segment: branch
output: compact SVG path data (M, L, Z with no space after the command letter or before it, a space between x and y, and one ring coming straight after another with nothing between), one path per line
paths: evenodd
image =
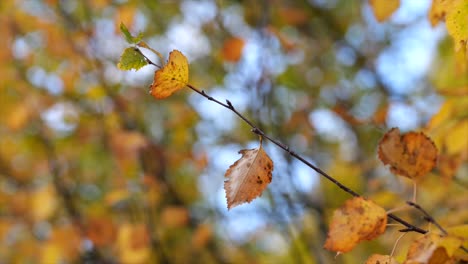
M252 128L250 131L268 140L277 146L282 149L290 155L303 163L333 183L341 189L355 197L360 197L361 195L344 185L334 178L328 174L305 159L305 158L291 150L288 146L273 138L268 135L254 124L254 123L237 111L230 101L228 100L224 103L206 94L204 90L200 90L190 84L186 84L187 87L209 100L230 110L236 114L240 118ZM406 227L405 229L401 229L400 232L415 232L423 234L427 233L428 231L415 226L394 215L390 213L387 216L395 221L400 223ZM145 59L148 63L159 68L161 67L153 62L146 56L135 46L135 51L139 52Z
M62 199L65 207L65 210L74 223L76 224L81 236L88 239L86 232L86 227L84 223L81 215L78 208L75 204L73 199L73 194L65 183L61 178L61 171L58 160L59 155L56 150L52 143L47 136L43 133L39 133L39 137L46 150L49 168L50 172L51 172L55 189ZM100 254L97 247L93 245L92 247L82 252L80 259L85 262L90 261L96 261L100 263L112 263Z
M290 155L303 163L339 187L339 188L355 197L361 197L358 193L347 187L331 176L305 159L305 158L293 151L286 145L268 135L263 131L259 128L251 121L239 112L238 112L229 100L224 103L208 95L202 90L197 89L197 88L190 84L187 84L187 87L209 100L214 102L230 110L235 113L235 114L252 128L251 131L256 134L268 140L277 146L282 149ZM427 233L428 231L415 226L392 214L388 214L388 217L400 223L407 228L400 230L400 232L415 232L423 234ZM147 59L148 63L154 65L151 61Z

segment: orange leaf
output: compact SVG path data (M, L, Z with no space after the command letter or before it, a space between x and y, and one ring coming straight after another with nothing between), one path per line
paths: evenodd
M449 11L452 4L452 1L440 0L433 0L432 3L431 8L428 15L429 17L430 22L432 26L433 27L437 25L439 21L444 20L447 13Z
M86 231L87 237L98 247L103 247L112 244L115 240L117 232L116 228L110 217L106 216L101 217L94 217L87 220Z
M431 139L421 132L411 132L401 135L398 128L393 128L384 135L379 144L378 154L381 161L386 165L390 165L390 169L393 173L416 180L421 178L435 167L437 158L437 149Z
M392 257L388 255L386 255L374 254L368 258L365 263L366 264L398 264L398 262Z
M327 238L324 248L331 251L340 252L347 252L351 250L362 240L371 240L379 236L385 231L387 220L387 216L385 210L373 202L360 197L356 197L346 201L345 205L334 211Z
M185 87L188 82L189 72L188 63L187 59L179 50L174 50L169 54L169 58L167 64L162 68L156 71L154 76L154 80L150 87L150 92L155 98L159 99L163 99L170 96L175 92Z
M260 144L259 149L242 150L239 152L243 156L233 164L229 168L225 174L226 179L224 186L226 192L226 196L229 209L245 202L250 202L261 194L266 187L272 180L273 163Z
M182 227L186 225L189 221L189 214L188 210L184 207L180 206L169 206L165 208L164 208L160 216L162 224L167 227Z
M242 38L234 37L225 41L223 45L222 53L224 60L232 62L237 62L241 58L243 49L245 45L245 41Z
M308 22L310 18L307 13L305 9L298 7L279 7L278 12L279 16L283 22L284 22L289 25L293 26L297 26L306 24Z

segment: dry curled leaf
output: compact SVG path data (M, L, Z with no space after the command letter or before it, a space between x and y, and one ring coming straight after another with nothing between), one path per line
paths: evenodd
M461 238L449 235L450 236L441 236L437 234L433 233L429 233L418 239L413 242L409 248L406 261L403 263L408 264L414 264L445 263L443 264L457 263L456 257L454 257L455 251L461 246L462 242Z
M327 238L324 248L328 250L343 253L352 250L360 241L367 240L371 240L379 236L385 231L387 220L387 216L385 210L373 202L360 197L356 197L349 200L340 208L334 211Z
M225 174L226 179L224 186L226 192L226 196L229 209L245 202L250 202L261 194L266 187L272 180L273 163L261 146L257 149L241 150L242 157L229 167Z
M178 50L173 50L169 55L168 61L164 67L156 71L154 76L154 80L150 87L150 92L155 98L159 99L163 99L170 96L175 92L185 87L188 82L189 74L188 62L186 57Z
M411 132L401 135L398 128L393 128L384 135L379 144L378 153L379 159L386 165L390 165L390 169L393 173L416 180L421 178L435 167L437 158L437 149L431 139L421 132Z

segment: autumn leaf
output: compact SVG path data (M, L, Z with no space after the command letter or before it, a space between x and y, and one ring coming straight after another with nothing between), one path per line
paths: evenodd
M117 231L115 226L111 219L107 216L101 216L99 217L90 217L87 221L86 228L86 232L87 238L91 240L93 244L99 247L110 245L115 242Z
M125 49L121 56L119 63L117 65L119 69L124 70L129 70L133 69L138 70L142 67L148 64L145 58L141 53L140 51L135 48L131 47Z
M398 128L393 128L385 134L379 143L378 152L379 159L386 165L390 165L390 169L393 173L416 180L420 179L435 167L437 158L437 149L431 139L421 132L411 132L401 135Z
M162 68L156 71L154 76L154 80L150 87L151 89L150 93L157 99L163 99L170 96L175 92L185 87L188 82L189 72L188 63L187 59L179 50L174 50L169 54L169 58L167 64Z
M237 62L241 58L243 49L245 45L245 43L244 39L238 37L234 37L225 41L223 45L222 54L225 61L233 62Z
M226 192L226 196L229 209L246 202L250 202L261 194L266 187L272 180L273 162L260 145L258 149L241 150L242 157L229 167L225 174L226 179L224 186Z
M355 197L345 202L344 206L334 211L327 238L324 248L328 250L343 253L352 250L360 241L367 240L371 240L382 234L386 230L387 216L385 210L373 202L360 197Z
M373 254L366 260L365 264L398 264L398 262L392 257L388 255Z
M454 253L462 244L462 240L459 238L451 235L447 236L441 236L437 234L433 233L429 233L414 241L410 246L407 254L407 258L404 264L435 263L456 263L455 260Z
M455 50L460 50L464 45L466 49L468 38L468 1L464 0L454 0L449 11L446 16L446 25L448 32L453 38L455 42Z
M377 21L382 22L386 20L393 14L395 10L397 10L400 4L400 0L369 0L369 2L372 8L373 13L377 20Z
M462 245L465 249L468 248L468 224L464 224L464 225L453 226L446 229L447 233L448 231L449 236L458 238L462 241ZM453 252L453 257L456 259L462 260L466 262L468 262L468 255L466 251L460 247L456 248L452 247L455 245L452 243L442 243L440 244L447 245L445 244L451 245L448 250L450 257L452 252Z
M431 8L429 12L429 18L430 22L433 27L437 25L440 21L444 20L447 13L450 9L450 7L451 1L441 0L433 0L432 3Z
M148 263L151 255L150 244L150 240L149 233L146 227L142 224L135 224L123 223L119 228L117 236L116 241L120 263Z

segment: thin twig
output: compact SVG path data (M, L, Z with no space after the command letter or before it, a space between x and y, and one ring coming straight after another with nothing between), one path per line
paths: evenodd
M415 208L420 211L424 215L424 219L429 222L435 225L444 235L448 235L448 232L426 211L418 204L412 201L407 201L406 203L411 206Z
M339 188L355 197L361 197L359 194L341 183L331 176L305 159L305 158L291 150L288 146L273 138L268 135L263 131L259 128L251 121L239 112L238 112L229 100L224 103L208 95L202 90L197 89L197 88L190 84L187 84L187 87L209 100L214 102L232 111L252 128L251 131L256 134L262 137L267 139L274 144L288 153L288 154L297 159L330 181L339 187ZM427 233L428 231L415 226L392 214L387 214L389 218L390 218L404 225L407 228L399 230L401 232L415 232L423 234Z
M448 233L432 216L418 204L415 203L411 201L407 201L406 203L419 211L424 215L424 219L430 223L434 224L443 234L445 236L449 235L448 234ZM460 248L466 252L468 253L468 249L466 248L462 245Z

